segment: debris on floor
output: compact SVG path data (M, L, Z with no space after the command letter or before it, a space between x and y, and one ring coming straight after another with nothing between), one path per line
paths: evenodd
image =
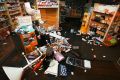
M79 35L78 36L82 34L78 33L75 35Z
M104 58L106 58L106 56L101 56Z
M83 41L91 45L103 46L102 42L101 42L96 38L98 37L91 36L89 35L85 36L86 35L82 36L82 41Z
M79 49L79 46L73 46L73 49Z
M93 55L94 58L96 58L96 55Z
M74 29L72 29L71 28L70 33L74 33Z
M71 72L71 75L74 75L74 72Z
M87 40L83 38L82 37L82 41L85 41L86 43Z
M3 43L3 45L6 45L8 43Z
M91 50L94 51L93 47Z

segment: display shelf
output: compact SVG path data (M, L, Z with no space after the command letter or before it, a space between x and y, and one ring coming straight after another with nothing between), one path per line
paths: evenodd
M4 29L8 28L12 25L8 25L8 26L0 28L0 31Z
M10 16L15 16L13 15L21 14L19 11L18 12L12 13L10 13Z
M38 0L40 1L36 1L37 7L39 9L41 13L41 17L43 21L46 21L46 23L42 25L46 27L44 28L48 28L49 26L53 26L57 28L58 26L59 28L59 0L48 0L50 1L44 0L46 1Z
M101 31L99 31L98 29L96 33L102 36L104 36L105 33Z
M120 5L107 5L103 4L95 3L94 8L92 12L92 13L88 27L89 25L89 27L93 26L93 27L95 26L100 29L97 29L96 34L101 35L99 36L103 36L102 41L104 41L106 37L110 30L111 31L110 29L114 29L112 28L111 27L114 22L115 17L117 12L118 12L119 6Z
M13 8L20 7L20 5L15 5L17 6L8 6L8 8Z
M0 4L4 4L6 2L0 2Z
M14 22L12 18L18 16L22 15L22 13L20 5L19 0L4 0L6 1L1 3L5 3L0 6L2 10L0 10L0 15L7 15L9 19L8 18L10 25L12 25L12 30L14 30L16 25L14 25L15 19ZM2 20L2 22L3 22L3 21Z
M113 12L112 14L108 13L100 12L94 10L94 12L100 14L108 16L113 16Z
M26 15L26 12L24 4L26 2L20 2L20 4L21 10L23 15Z
M97 24L101 24L104 25L109 26L109 24L100 22L94 20L90 20L93 22Z
M4 12L8 10L0 10L0 12Z
M19 11L19 9L9 9L9 12L12 12Z
M10 14L7 14L8 8L7 10L6 3L4 0L4 2L0 2L0 35L3 35L2 37L4 37L4 34L3 32L4 30L6 34L6 31L8 31L9 26L10 28L9 24L10 26L9 22L9 18L8 15ZM10 29L9 28L9 30L10 30Z
M117 12L115 17L113 21L114 21L111 26L109 32L108 30L108 34L112 34L116 33L114 34L119 35L120 22L120 10L117 11L119 12ZM119 7L119 9L120 9L120 8Z
M20 4L17 2L7 2L7 4Z
M59 8L59 6L38 6L38 8Z
M12 18L12 21L17 20L14 18Z
M93 7L87 7L87 11L85 11L83 16L82 23L80 30L80 34L87 34L89 30L89 25L88 27L90 20L90 19L93 9Z
M8 2L8 1L5 3L10 4L19 4L19 1L14 1Z
M10 19L3 19L5 20L0 20L0 22L3 22Z
M15 19L12 19L18 16L21 16L22 14L21 7L19 1L20 0L6 0L5 5L7 9L7 13L9 18L9 21L12 26L12 30L14 30L16 26L15 23Z
M115 25L120 26L120 21L117 21L113 23L112 26L117 26Z

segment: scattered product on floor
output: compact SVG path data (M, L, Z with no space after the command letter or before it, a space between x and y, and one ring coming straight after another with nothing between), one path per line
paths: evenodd
M79 46L73 46L73 49L79 49Z
M106 58L106 56L101 56L104 58Z
M6 45L8 43L3 43L3 45Z
M80 58L80 57L79 53L75 52L76 51L71 51L72 54L79 58Z
M66 62L67 64L71 65L85 69L91 69L91 62L89 60L79 59L74 58L70 57L67 57Z
M59 76L67 76L68 75L67 68L65 65L61 64L59 66Z
M96 55L93 55L94 58L96 58Z
M71 75L74 75L74 72L71 72Z
M53 59L53 60L50 61L50 64L46 71L45 70L44 74L49 74L53 75L58 76L58 65L59 65L58 61L57 61Z
M94 51L93 47L91 50L92 51Z
M88 35L89 36L84 36L82 37L82 41L83 41L91 45L95 45L102 46L104 44L98 40L97 41L97 37L93 37Z

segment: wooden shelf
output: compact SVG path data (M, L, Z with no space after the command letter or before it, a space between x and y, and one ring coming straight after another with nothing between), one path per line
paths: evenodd
M19 11L19 9L11 9L13 10L9 10L9 12Z
M93 26L93 27L96 26L100 28L100 29L95 32L101 36L98 37L103 36L102 41L103 42L107 36L107 33L108 35L111 28L112 28L112 24L114 24L114 21L117 11L118 13L119 5L114 5L110 6L112 5L107 5L96 3L95 2L94 9L92 12L92 14L90 18L90 22L88 26L90 27ZM100 21L95 21L95 17L97 17L98 16L99 18L100 16ZM102 16L106 17L105 18L104 20L101 20L103 17ZM101 23L104 22L106 23ZM105 30L102 30L103 29Z
M0 6L1 4L3 8L3 10L0 10L1 18L2 18L0 22L1 24L0 23L1 28L0 29L0 33L1 33L5 34L2 32L9 29L7 28L11 27L8 25L10 25L8 21L9 21L8 12L7 14L8 10L6 4L6 2L0 2ZM6 15L7 16L2 16L2 15Z
M7 2L7 4L18 4L20 2Z
M20 7L20 5L16 6L8 6L8 8L11 8Z
M102 36L106 35L105 34L104 32L97 30L97 32L96 33Z
M12 18L12 21L16 20L14 19L16 18Z
M8 25L8 26L0 28L0 31L6 28L10 27L10 25Z
M5 21L8 20L10 24L7 25L11 25L11 30L14 30L15 28L14 22L16 21L12 21L14 20L12 18L17 16L22 15L21 7L19 1L20 0L11 0L11 2L8 2L8 0L5 0L5 2L0 2L0 6L1 4L4 8L5 6L5 11L4 9L0 11L0 14L3 15L7 15L8 19L4 19L6 20L2 19L4 20L0 21L0 23ZM1 29L3 27L4 29L4 25L2 24L0 25L2 26ZM6 24L7 24L7 23L6 22Z
M0 12L4 12L8 10L0 10Z
M0 22L2 22L10 19L5 19L1 21Z
M10 2L6 1L5 5L7 8L7 12L9 19L10 23L12 26L12 30L14 30L15 29L17 25L14 24L16 19L14 17L22 15L21 7L20 4L19 0L15 0L14 2L14 0Z
M96 21L91 19L92 22L96 22L95 23L104 25L109 26L109 25L105 23L99 22Z
M39 8L41 15L41 17L43 21L46 21L45 25L44 23L43 25L46 29L51 26L55 26L56 28L59 27L59 4L60 0L53 0L55 1L51 0L47 1L47 0L46 1L40 0L36 0L36 6L38 10Z
M96 13L105 15L109 16L113 16L113 14L109 14L101 12L95 11L94 12Z
M57 6L38 6L38 8L59 8L58 4Z
M15 16L13 15L22 14L20 12L16 12L11 14L9 15L11 16Z
M6 2L0 2L0 4L4 4Z
M40 10L41 14L41 16L42 20L46 21L46 23L42 25L46 28L46 29L51 26L55 26L56 28L59 27L59 0L56 0L56 4L50 5L43 5L37 4L37 8ZM38 3L40 3L39 1Z

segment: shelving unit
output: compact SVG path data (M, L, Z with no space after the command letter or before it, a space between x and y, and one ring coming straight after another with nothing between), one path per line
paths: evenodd
M85 12L83 18L82 23L82 27L81 25L80 31L82 34L86 34L88 30L88 27L90 16L91 13L89 12Z
M45 23L44 24L44 25L47 29L50 25L51 26L59 27L59 0L43 0L45 1L41 0L37 0L36 3L37 1L37 8L40 10L42 19Z
M12 29L14 30L15 29L17 25L16 18L17 16L21 16L22 14L21 8L19 0L6 0L5 5L7 9L7 13L9 17L10 24L12 25Z
M109 31L111 27L114 22L114 20L119 8L119 5L108 5L95 3L94 7L94 11L93 9L89 24L88 27L89 25L89 30L90 32L91 28L96 28L96 30L97 28L96 33L99 38L100 39L96 38L100 41L103 42L108 34Z
M59 7L60 7L59 12L59 17L60 15L59 20L60 23L64 23L65 22L66 14L67 16L66 11L65 5L66 7L65 2L66 1L60 1L59 4L60 2Z
M120 7L118 11L116 14L115 19L114 17L114 22L112 24L108 33L109 33L109 34L114 32L117 33L117 32L120 27Z
M2 0L2 2L0 2L0 8L1 10L0 11L1 15L0 16L4 15L3 14L9 17L8 18L8 19L11 26L11 29L14 30L16 26L17 22L16 23L16 18L17 16L21 16L22 14L21 7L19 1L20 0Z
M10 28L11 24L10 26L9 20L9 17L7 13L7 9L5 3L5 1L3 0L4 1L0 2L0 41L5 40L9 34Z
M24 7L24 2L20 2L21 10L23 15L27 14L26 13L25 6Z

